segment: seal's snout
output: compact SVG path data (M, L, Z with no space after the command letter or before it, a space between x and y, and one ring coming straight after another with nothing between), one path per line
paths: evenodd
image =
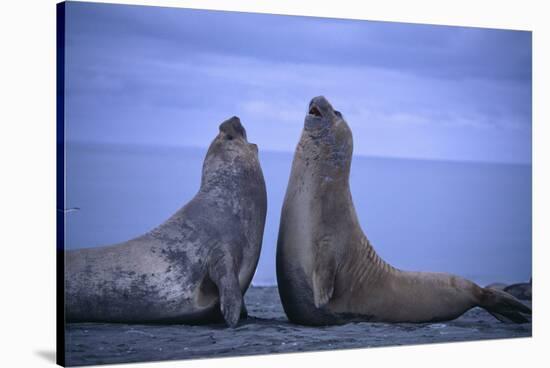
M319 117L321 117L322 116L320 111L319 110L317 106L313 105L309 107L309 114Z
M324 105L329 104L328 100L323 96L317 96L311 99L309 106L311 106L310 107L314 105Z
M241 123L240 119L236 116L233 116L222 123L219 127L220 132L225 133L229 139L240 137L246 139L246 131Z
M308 111L309 115L312 115L317 117L321 117L325 116L325 114L332 110L332 106L324 96L317 96L312 99L309 104L309 108Z

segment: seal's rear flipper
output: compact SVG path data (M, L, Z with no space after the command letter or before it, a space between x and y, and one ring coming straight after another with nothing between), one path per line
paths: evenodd
M231 258L226 255L219 258L209 266L209 275L211 279L216 285L218 289L220 301L220 308L225 321L229 327L235 327L237 324L243 308L243 296L240 288L236 271Z
M491 314L500 321L510 323L512 322L517 323L525 323L530 321L524 314L531 315L532 312L530 308L525 305L511 295L503 291L487 288L482 288L482 296L480 306L487 310Z

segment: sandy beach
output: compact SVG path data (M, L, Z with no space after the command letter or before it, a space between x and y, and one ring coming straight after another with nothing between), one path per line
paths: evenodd
M226 328L223 324L200 326L176 325L144 325L89 323L68 324L66 328L67 348L66 352L67 364L72 366L134 362L206 358L294 352L404 345L526 337L530 337L532 333L531 323L521 324L506 324L498 321L485 311L479 308L472 309L456 320L443 323L421 324L352 323L340 326L320 327L305 327L289 323L282 308L276 287L251 287L245 297L249 318L240 322L236 329Z

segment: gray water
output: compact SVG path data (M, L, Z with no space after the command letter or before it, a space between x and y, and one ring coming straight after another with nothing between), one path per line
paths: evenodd
M531 274L531 208L531 165L453 162L353 156L351 182L352 197L363 229L379 254L394 266L405 269L451 272L484 284L496 281L507 283L530 280ZM106 245L130 239L151 229L165 220L194 196L199 188L202 163L207 148L106 145L71 143L66 145L66 206L81 208L66 215L66 249ZM276 285L275 252L280 212L290 172L293 153L259 152L268 192L268 213L260 262L253 281L253 285Z

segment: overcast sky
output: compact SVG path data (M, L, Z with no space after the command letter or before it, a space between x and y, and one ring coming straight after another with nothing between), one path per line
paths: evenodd
M74 141L151 144L206 147L217 133L218 124L232 115L239 116L248 132L249 141L259 144L260 150L294 151L301 131L309 100L316 95L325 95L344 116L354 133L354 154L399 157L531 163L531 32L285 16L87 3L68 3L66 14L66 128L68 140Z

